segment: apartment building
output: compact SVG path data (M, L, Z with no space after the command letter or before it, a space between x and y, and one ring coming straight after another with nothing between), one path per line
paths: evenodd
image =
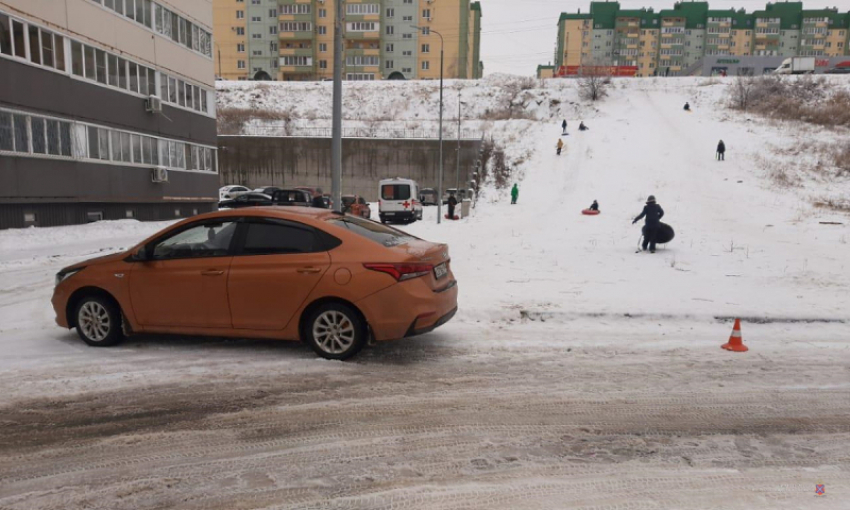
M346 0L344 7L344 79L352 81L390 79L439 79L441 34L445 51L444 73L446 78L472 79L481 77L483 70L480 57L481 3L464 0ZM333 42L337 0L215 0L215 32L221 54L218 74L225 79L272 79L288 81L330 80L333 75ZM249 38L272 33L276 36L253 49ZM251 15L245 3L264 5L257 16ZM277 13L276 23L272 27L263 13ZM267 49L277 48L275 56L261 53Z
M70 224L105 219L135 218L145 220L181 218L214 209L217 199L216 131L211 0L0 0L0 127L0 228Z
M850 12L840 12L836 9L804 10L802 2L768 3L764 9L747 14L745 10L711 10L708 2L676 2L672 8L656 12L651 8L621 10L618 2L591 2L589 13L564 13L560 16L554 65L555 75L574 74L574 70L582 66L607 66L630 70L632 75L641 76L688 74L689 70L697 68L706 57L725 56L818 56L831 57L849 55L848 46L850 39Z

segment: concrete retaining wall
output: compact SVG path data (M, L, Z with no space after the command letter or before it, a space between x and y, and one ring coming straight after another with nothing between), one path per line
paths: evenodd
M253 189L264 186L320 186L329 194L331 187L331 140L326 138L260 137L244 136L218 136L220 185L239 184ZM343 140L343 194L359 194L372 203L378 199L378 180L393 177L413 178L423 187L436 188L439 165L439 140L349 138ZM479 155L481 141L461 141L460 185L470 180ZM444 140L444 188L455 187L457 140Z

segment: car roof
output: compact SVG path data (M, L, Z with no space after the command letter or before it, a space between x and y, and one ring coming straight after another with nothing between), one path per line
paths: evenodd
M194 216L189 219L193 221L226 217L271 217L283 219L288 219L296 221L300 220L309 219L321 221L331 217L338 217L339 214L327 209L296 206L290 207L262 206L236 210L217 211Z

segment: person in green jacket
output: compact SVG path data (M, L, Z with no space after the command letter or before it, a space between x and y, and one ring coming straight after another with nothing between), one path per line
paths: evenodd
M519 192L517 183L516 185L515 183L511 191L512 200L511 205L516 204L518 198Z

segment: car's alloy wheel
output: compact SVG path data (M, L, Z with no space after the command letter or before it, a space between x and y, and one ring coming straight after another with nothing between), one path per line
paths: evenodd
M314 312L308 326L308 340L315 352L324 358L342 360L349 358L358 352L365 345L366 336L364 324L357 313L346 305L333 303L324 305Z
M122 336L121 321L120 313L112 302L99 296L90 296L82 299L77 307L76 318L76 323L78 334L89 346L110 346L119 342Z

